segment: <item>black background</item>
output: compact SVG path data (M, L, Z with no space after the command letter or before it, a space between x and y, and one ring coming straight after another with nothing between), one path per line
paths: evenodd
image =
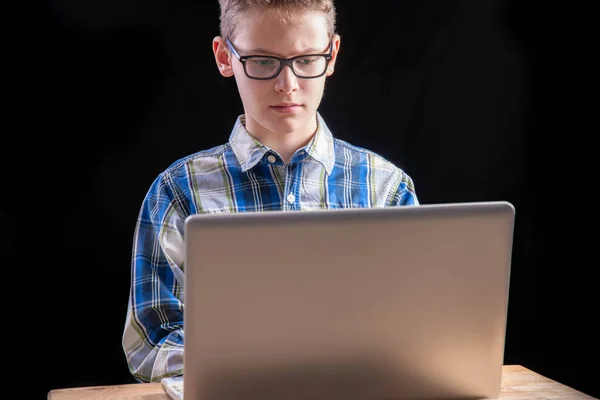
M495 0L429 1L408 0L392 2L338 2L338 30L343 40L335 74L329 78L320 110L335 136L375 151L400 165L414 180L421 203L496 200L510 200L517 210L505 359L505 364L520 364L584 392L599 396L597 289L593 278L597 269L594 200L594 128L574 126L586 112L572 106L581 99L570 90L588 79L573 65L579 62L566 33L570 14L557 6L523 1ZM28 62L23 64L20 97L15 98L27 111L18 124L7 128L13 143L5 142L1 208L3 267L7 296L5 306L17 314L5 321L6 347L20 354L8 363L31 378L41 398L53 388L132 382L120 344L128 297L133 229L142 199L155 176L175 160L187 154L225 142L236 118L242 111L234 80L221 77L216 68L210 42L218 32L218 1L143 2L130 0L88 1L66 0L43 2L20 27ZM31 231L32 221L45 222Z

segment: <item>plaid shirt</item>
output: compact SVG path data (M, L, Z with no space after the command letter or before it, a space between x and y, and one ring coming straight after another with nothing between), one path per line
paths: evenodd
M279 210L299 210L419 205L411 178L399 168L375 153L349 144L333 137L321 116L317 112L318 128L316 134L307 146L297 151L286 166L278 154L255 140L245 129L245 119L242 114L237 120L226 144L190 155L175 162L157 177L150 187L141 207L134 234L132 261L131 289L122 343L130 371L136 379L143 382L157 381L164 377L183 374L184 222L188 215L196 213L224 213Z

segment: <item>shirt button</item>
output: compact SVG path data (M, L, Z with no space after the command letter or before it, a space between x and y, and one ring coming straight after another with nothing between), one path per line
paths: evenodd
M287 201L290 203L294 203L295 199L295 196L294 195L290 193L287 197Z
M273 155L269 155L267 158L270 164L271 163L275 163L276 159L277 158Z

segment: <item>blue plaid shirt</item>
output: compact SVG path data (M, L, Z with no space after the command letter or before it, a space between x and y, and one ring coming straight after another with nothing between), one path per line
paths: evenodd
M156 178L143 201L134 233L132 264L131 289L122 343L130 371L137 380L144 382L157 381L164 377L183 374L184 222L188 215L196 213L226 213L256 211L379 207L413 205L419 205L411 178L399 168L375 153L349 144L333 137L321 116L317 112L318 130L309 144L295 152L287 166L278 154L260 143L246 132L244 115L238 117L227 144L190 155L175 162Z

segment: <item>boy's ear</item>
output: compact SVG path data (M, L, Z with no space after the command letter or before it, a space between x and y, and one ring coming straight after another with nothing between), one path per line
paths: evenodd
M230 77L234 75L234 72L232 66L232 58L228 49L226 41L222 37L218 36L213 39L212 45L213 51L215 58L216 63L220 73L225 77Z
M333 74L338 53L339 53L341 39L339 35L335 34L332 39L333 46L332 57L332 58L328 66L326 74L327 76L331 76Z

